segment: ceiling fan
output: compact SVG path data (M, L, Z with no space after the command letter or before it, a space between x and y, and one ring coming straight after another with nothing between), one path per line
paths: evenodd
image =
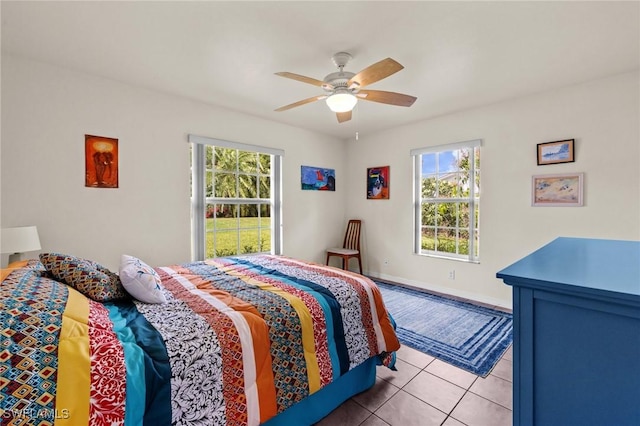
M356 74L344 70L345 65L352 59L352 55L345 52L338 52L331 57L334 63L340 71L328 74L323 81L289 72L277 72L276 75L321 87L328 93L312 97L281 107L275 110L279 112L320 100L325 99L329 108L337 114L337 119L339 123L352 119L352 110L359 99L393 105L409 107L414 103L417 98L409 95L393 92L374 90L362 90L367 86L385 78L403 69L403 66L391 58L387 58L369 66Z

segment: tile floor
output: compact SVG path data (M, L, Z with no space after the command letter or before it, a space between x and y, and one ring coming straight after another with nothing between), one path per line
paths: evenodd
M483 378L448 364L411 348L403 346L398 353L397 372L378 366L376 384L367 391L355 396L343 404L315 426L429 426L433 425L454 426L466 425L471 426L499 426L512 424L512 347L508 349L488 376Z

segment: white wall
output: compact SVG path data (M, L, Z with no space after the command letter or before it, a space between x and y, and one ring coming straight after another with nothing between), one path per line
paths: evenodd
M189 145L186 141L189 133L240 142L284 149L283 174L284 255L322 262L325 248L341 241L347 190L340 182L342 172L346 167L343 142L307 131L210 106L171 95L154 92L108 80L10 56L2 56L1 227L38 225L43 251L59 251L93 259L112 269L117 269L120 254L126 253L138 256L155 266L172 264L190 260L190 192ZM118 138L120 160L119 189L84 188L84 134ZM335 192L300 191L300 169L303 165L335 168L339 184Z
M364 267L372 275L509 307L511 289L495 278L495 272L560 235L640 240L640 129L639 73L631 73L416 123L375 135L361 134L360 140L344 142L310 132L161 93L151 91L10 56L2 56L1 226L38 225L44 251L56 250L94 259L116 269L121 252L141 257L156 267L190 260L189 151L186 139L188 133L284 149L284 254L323 263L324 248L341 242L345 220L351 217L364 219ZM413 255L412 164L409 152L412 148L482 138L481 264L473 264ZM119 138L120 188L115 190L84 188L84 134L93 134ZM585 207L576 208L530 207L530 183L532 174L585 172ZM576 163L536 166L536 143L576 138ZM301 164L335 168L338 181L336 193L300 191ZM366 167L391 165L391 200L366 200ZM448 280L448 271L456 270L456 280Z
M494 277L496 272L558 236L569 236L640 240L640 137L639 76L636 72L462 112L390 130L380 134L360 137L360 141L349 141L347 150L349 159L348 180L354 183L350 188L347 216L363 218L366 231L365 268L372 275L505 306L510 306L510 288ZM484 139L481 155L481 263L474 264L413 255L412 162L408 152L413 148L472 140ZM568 172L585 172L584 207L531 207L531 175ZM572 139L576 139L574 163L540 166L536 162L536 143ZM366 167L390 165L390 200L366 200ZM455 269L455 280L449 280L448 272Z

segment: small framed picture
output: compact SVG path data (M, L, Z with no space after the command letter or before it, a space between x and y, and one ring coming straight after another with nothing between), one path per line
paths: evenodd
M118 139L114 138L90 135L85 135L85 187L98 188L118 188L118 165L119 161L118 154Z
M570 139L566 140L550 142L537 144L537 165L546 165L553 164L574 162L574 139Z
M301 165L301 190L335 191L336 185L335 170L333 169Z
M559 206L574 207L583 205L583 179L584 173L573 173L571 174L537 175L532 177L532 206Z
M367 168L367 199L389 199L389 170L390 166L377 167Z

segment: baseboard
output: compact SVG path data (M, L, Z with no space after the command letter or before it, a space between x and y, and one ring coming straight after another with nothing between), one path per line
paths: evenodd
M415 288L434 292L442 295L465 299L484 305L492 307L494 306L512 310L512 301L506 302L504 300L485 296L473 293L454 289L430 284L424 282L411 280L386 274L372 273L366 274L371 277L404 285Z

